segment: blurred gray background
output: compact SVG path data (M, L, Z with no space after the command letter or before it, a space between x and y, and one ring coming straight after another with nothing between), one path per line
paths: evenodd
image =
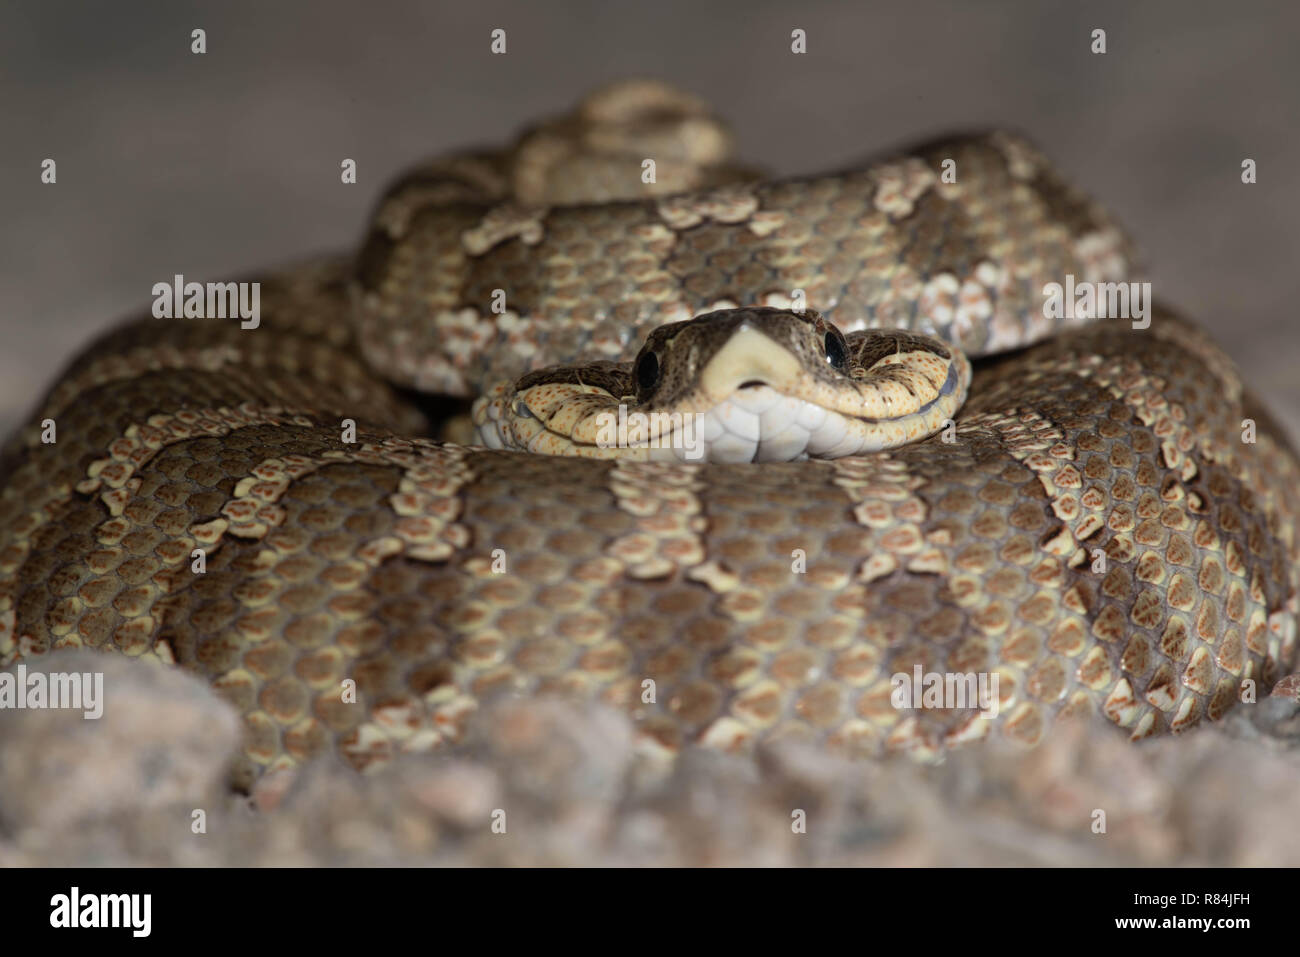
M1 0L0 10L0 431L8 432L86 339L150 300L150 286L178 272L203 281L355 243L377 191L402 167L439 150L507 139L525 122L566 109L592 85L628 75L661 75L710 100L737 132L741 155L782 174L825 171L881 148L959 128L1005 125L1027 132L1076 182L1107 204L1136 235L1152 268L1156 294L1208 325L1298 437L1300 332L1295 321L1300 188L1300 5L1293 2L973 2L969 0L717 2L699 0L438 2L184 2ZM340 184L338 163L348 156L360 165L357 186ZM1258 161L1259 184L1242 186L1239 165L1246 156ZM508 54L489 55L489 32L507 29ZM39 183L44 157L58 160L58 185ZM208 54L190 54L190 30L207 30ZM790 54L790 31L807 30L808 54ZM1090 31L1106 29L1108 53L1090 53Z

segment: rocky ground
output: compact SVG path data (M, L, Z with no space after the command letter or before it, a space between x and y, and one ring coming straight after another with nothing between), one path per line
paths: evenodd
M786 745L749 760L705 751L688 752L670 769L638 756L630 723L612 712L545 701L508 703L479 715L463 748L453 755L408 757L364 778L331 758L262 782L253 797L232 796L224 786L225 766L240 736L236 716L206 686L177 670L90 652L63 652L28 665L56 671L102 670L109 693L102 719L86 722L79 711L0 711L0 866L164 865L171 866L270 865L1145 865L1272 866L1300 864L1300 829L1295 828L1295 801L1300 789L1300 703L1280 696L1239 708L1224 724L1134 746L1101 722L1061 726L1042 746L1028 752L993 742L967 749L930 768L899 761L869 764L841 763L810 748Z

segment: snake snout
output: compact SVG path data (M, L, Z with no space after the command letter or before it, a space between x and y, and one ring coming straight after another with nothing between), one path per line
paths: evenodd
M799 359L784 346L759 330L747 325L742 325L728 337L724 344L712 355L699 373L698 383L704 393L719 402L734 392L759 387L769 387L781 390L800 378L802 371Z

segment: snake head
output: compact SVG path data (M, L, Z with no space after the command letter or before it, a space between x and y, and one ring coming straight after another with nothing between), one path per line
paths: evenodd
M655 328L631 363L597 363L532 372L502 394L495 411L476 410L480 440L491 446L557 454L695 461L757 462L851 455L895 446L930 435L961 406L969 379L969 363L956 349L929 337L893 330L872 330L846 335L818 312L752 307L717 311Z

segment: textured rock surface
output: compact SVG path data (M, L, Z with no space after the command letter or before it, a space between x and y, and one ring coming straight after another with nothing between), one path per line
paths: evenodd
M206 795L222 785L227 758L239 742L239 724L234 710L214 696L206 685L179 670L91 652L57 652L28 663L25 673L102 675L102 712L98 718L86 718L84 709L0 710L0 829L11 834L37 829L55 833L72 833L85 822L127 820Z
M940 766L920 767L900 762L847 764L798 746L767 750L756 762L691 750L671 769L637 756L629 723L612 712L545 701L503 704L473 719L462 753L397 761L373 776L362 776L326 758L292 775L265 779L252 799L231 796L219 782L233 747L229 714L210 692L185 676L146 664L91 657L108 672L110 707L102 722L82 722L79 715L0 712L4 759L0 772L0 866L109 864L212 865L1228 865L1300 865L1300 834L1294 826L1295 795L1300 792L1300 706L1280 696L1237 711L1225 724L1133 746L1102 724L1066 723L1033 752L995 743L959 752ZM65 668L84 667L85 655L47 659ZM206 813L206 833L192 833L195 808ZM1098 811L1105 811L1105 833L1093 832ZM807 828L794 832L799 810ZM131 703L111 707L123 693Z

